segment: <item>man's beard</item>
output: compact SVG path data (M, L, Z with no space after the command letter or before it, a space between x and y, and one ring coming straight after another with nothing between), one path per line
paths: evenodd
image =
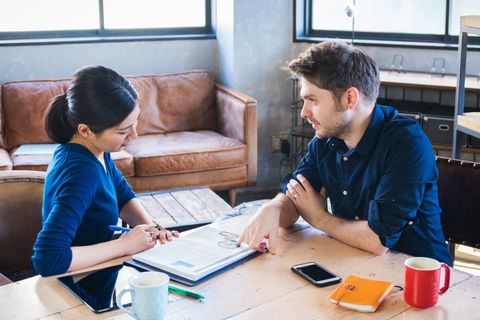
M342 123L337 124L335 128L329 128L329 130L322 130L321 133L317 130L315 130L315 136L319 139L329 138L334 137L342 140L348 130L348 124L346 120L342 121Z

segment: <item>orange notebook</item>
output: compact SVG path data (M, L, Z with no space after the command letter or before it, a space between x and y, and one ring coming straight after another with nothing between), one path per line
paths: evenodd
M348 276L345 281L330 294L329 298L331 302L346 308L362 312L374 312L377 308L388 295L393 287L393 283L387 281L366 279L355 276Z

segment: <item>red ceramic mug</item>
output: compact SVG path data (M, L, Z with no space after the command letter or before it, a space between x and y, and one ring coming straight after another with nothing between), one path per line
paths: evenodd
M405 279L404 286L404 299L406 303L413 307L420 308L426 308L431 307L437 304L439 295L443 294L448 290L450 281L450 269L448 265L444 263L441 263L434 259L422 257L413 257L406 260L404 264ZM440 289L440 281L441 269L444 269L444 282L442 287Z

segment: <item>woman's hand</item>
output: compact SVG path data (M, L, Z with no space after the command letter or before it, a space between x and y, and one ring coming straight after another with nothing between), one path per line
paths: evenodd
M156 240L156 233L152 232L146 230L150 228L150 225L138 225L130 231L125 233L120 236L119 240L124 251L124 255L132 255L137 253L154 247Z
M148 226L148 227L147 231L151 232L155 234L155 238L160 241L161 244L163 244L167 242L167 241L171 241L175 238L179 238L179 232L175 230L168 230L161 226L157 224L157 226L146 225Z
M121 242L122 248L124 248L124 255L131 255L154 247L156 243L156 240L159 240L161 244L163 244L176 238L180 236L178 231L169 231L164 228L160 227L160 229L150 224L144 224L135 226L132 230L121 235L119 239Z

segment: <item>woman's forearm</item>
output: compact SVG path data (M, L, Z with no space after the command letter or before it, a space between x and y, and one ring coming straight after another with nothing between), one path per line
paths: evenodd
M68 269L69 272L81 269L88 267L126 255L119 239L105 242L87 246L81 246L71 247L72 253L72 260L69 268Z

